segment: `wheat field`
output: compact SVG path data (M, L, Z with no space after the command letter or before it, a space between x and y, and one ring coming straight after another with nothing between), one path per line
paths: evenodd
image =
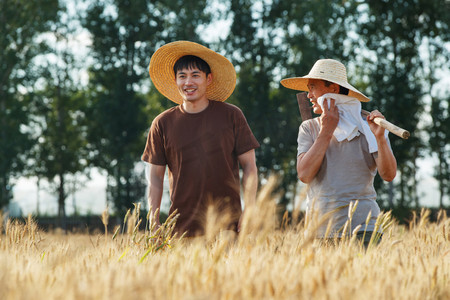
M264 195L258 199L255 206L247 208L239 236L227 231L220 231L216 225L223 221L223 217L212 210L207 214L208 224L206 235L200 238L190 239L174 236L172 231L176 216L172 215L160 229L156 230L152 216L138 216L137 209L126 216L124 223L128 227L119 227L114 231L95 235L51 233L41 232L31 217L24 223L6 221L0 231L0 299L450 299L450 220L442 211L437 222L429 223L429 212L425 210L412 221L409 226L401 226L392 220L389 213L385 213L379 224L383 226L384 236L379 244L371 243L367 249L350 235L347 239L333 245L325 245L313 237L314 222L309 222L284 219L281 227L275 217L275 205ZM146 222L146 231L137 230L141 222ZM108 224L108 214L103 215L104 225Z

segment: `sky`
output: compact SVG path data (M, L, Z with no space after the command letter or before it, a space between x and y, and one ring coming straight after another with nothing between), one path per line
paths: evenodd
M66 215L72 215L76 209L78 214L84 215L93 214L97 215L102 213L107 207L106 194L106 173L102 173L97 169L93 169L90 174L91 179L81 178L84 184L76 188L77 191L69 196L66 201ZM40 183L39 193L36 178L27 178L23 177L18 179L13 189L13 192L15 205L19 206L24 216L30 214L37 215L39 210L39 215L56 215L58 210L57 195L51 193L48 189L48 185L44 182ZM161 206L161 210L167 212L170 206L168 190L168 179L166 175L165 180L165 189ZM143 162L139 162L137 168L144 169L147 165ZM147 209L146 202L142 207Z

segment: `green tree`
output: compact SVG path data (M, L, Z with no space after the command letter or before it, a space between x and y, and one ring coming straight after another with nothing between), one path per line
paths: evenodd
M54 61L41 64L42 77L46 79L40 90L35 92L40 101L37 105L37 116L36 120L39 125L39 137L34 153L35 160L34 169L35 175L48 181L53 192L57 195L58 203L58 214L63 228L65 228L66 206L66 200L69 194L69 179L75 180L79 174L87 172L87 150L85 117L83 112L86 105L86 100L79 88L80 84L71 74L78 72L77 62L69 47L69 40L73 32L64 24L60 24L54 33L55 41L53 52L54 56L50 56Z
M446 115L447 115L446 119L444 121L444 129L447 135L447 143L446 150L444 155L447 161L450 161L450 146L447 144L450 139L448 136L450 132L450 97L448 96L447 95L446 103L447 111ZM446 172L447 174L446 179L447 177L447 183L446 188L442 191L446 190L447 199L450 199L450 185L449 181L450 175L450 168L447 168Z
M312 66L318 59L325 58L331 58L339 60L345 64L354 60L357 50L346 45L350 38L349 34L354 32L354 28L355 20L358 16L357 5L351 1L337 1L331 0L310 2L312 1L287 1L277 0L273 1L272 18L275 18L275 25L283 30L283 43L285 48L279 50L285 53L285 60L286 76L297 76L308 73ZM348 75L352 76L351 71Z
M449 134L449 129L448 122L449 118L448 111L445 110L445 103L448 105L450 97L447 97L446 102L436 96L431 96L431 108L430 113L432 117L432 121L429 127L429 137L430 151L436 154L437 158L437 163L434 176L438 183L439 191L439 208L444 209L444 198L450 196L450 175Z
M448 125L450 118L448 106L450 98L448 96L450 89L446 87L439 88L439 75L442 71L446 71L450 70L450 53L444 45L450 43L450 15L447 13L450 8L450 3L437 0L433 1L429 1L424 5L421 17L424 20L421 32L423 43L423 50L425 58L423 64L425 79L425 86L430 102L430 107L431 123L426 127L429 137L429 151L437 157L437 163L434 176L438 182L439 190L439 207L444 209L444 201L445 197L449 198L450 194L450 128Z
M1 0L0 5L0 129L0 208L8 204L12 196L12 186L11 179L21 174L25 167L26 156L33 144L29 126L30 118L29 109L31 104L27 96L37 78L34 74L32 60L43 51L43 44L36 40L41 33L48 31L57 17L59 5L57 0L38 0L34 1L18 0Z
M411 131L412 135L407 141L395 137L391 138L392 146L398 162L399 178L396 185L399 192L396 205L402 207L414 205L419 206L419 198L417 194L417 159L424 155L425 147L418 124L424 109L423 95L424 97L423 62L421 56L420 49L425 37L441 32L436 21L437 12L443 8L430 6L431 2L418 0L414 1L387 0L385 1L366 1L367 5L361 6L361 17L358 22L359 45L363 45L367 52L361 54L360 77L366 77L370 81L369 94L374 100L370 108L377 108L384 113L387 118L398 125ZM386 200L382 193L382 200Z

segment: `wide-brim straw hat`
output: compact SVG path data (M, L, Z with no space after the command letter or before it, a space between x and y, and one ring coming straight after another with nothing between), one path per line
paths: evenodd
M307 84L308 84L309 79L317 79L326 80L337 84L349 90L348 96L353 97L357 99L362 102L367 102L371 100L361 92L347 82L347 75L345 66L341 62L331 59L321 59L316 62L307 76L299 77L288 78L281 80L281 84L285 87L291 89L302 91L309 91Z
M176 41L165 45L159 48L153 55L150 60L149 71L150 76L153 83L160 93L174 102L179 104L183 103L183 98L180 93L176 84L174 71L173 69L174 65L178 59L186 55L191 55L199 57L209 64L213 78L212 82L207 86L206 95L209 100L224 101L233 93L236 85L236 73L233 65L228 59L204 46L190 41Z

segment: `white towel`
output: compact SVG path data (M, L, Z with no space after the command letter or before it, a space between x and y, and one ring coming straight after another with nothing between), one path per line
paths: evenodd
M376 139L369 126L366 119L365 121L361 115L361 102L355 98L340 94L328 93L318 98L318 103L323 111L323 101L326 99L335 99L335 105L337 106L339 113L339 122L333 134L339 143L345 139L349 141L363 133L363 134L367 140L369 147L369 152L373 153L378 151ZM328 100L328 105L330 105L330 100Z

